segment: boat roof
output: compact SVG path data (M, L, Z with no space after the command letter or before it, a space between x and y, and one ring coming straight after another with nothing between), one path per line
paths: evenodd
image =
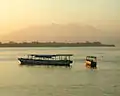
M73 56L73 54L56 54L56 56Z
M85 56L88 58L98 58L95 56Z
M29 54L29 56L42 57L46 58L50 58L58 56L74 56L71 54L58 54L52 55L48 55L42 54L44 55L33 54Z
M54 55L44 55L32 54L28 55L31 56L40 57L51 58L56 56Z

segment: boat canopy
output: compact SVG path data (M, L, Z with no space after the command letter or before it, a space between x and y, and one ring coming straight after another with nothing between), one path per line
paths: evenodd
M86 56L86 58L98 58L95 56Z
M31 56L44 58L50 58L58 56L74 56L71 54L62 54L50 55L42 55L32 54L28 55Z
M56 54L56 56L73 56L73 54Z
M54 55L39 55L35 54L31 54L28 56L40 57L47 58L51 58L56 56Z

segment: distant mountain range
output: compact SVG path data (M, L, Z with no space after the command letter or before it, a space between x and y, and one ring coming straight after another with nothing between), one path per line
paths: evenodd
M78 24L50 24L52 25L36 26L30 26L30 27L19 30L12 32L9 34L2 37L1 38L0 40L3 41L13 41L17 42L32 41L49 42L55 41L60 42L77 42L81 41L79 42L86 41L99 41L104 42L109 44L117 42L118 43L120 35L119 37L118 34L118 29L117 32L111 32L105 31L101 28L102 29L99 29L96 27L90 25Z

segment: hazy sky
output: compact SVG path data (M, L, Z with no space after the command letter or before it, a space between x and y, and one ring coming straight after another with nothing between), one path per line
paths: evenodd
M88 23L92 23L97 21L116 20L120 20L120 0L0 0L0 34L3 34L8 33L14 30L18 29L32 25L44 24L57 23L64 23L77 22Z

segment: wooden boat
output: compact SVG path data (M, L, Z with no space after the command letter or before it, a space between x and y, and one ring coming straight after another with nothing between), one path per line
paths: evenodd
M72 64L73 62L74 61L70 60L71 56L74 56L71 54L63 54L49 55L44 55L30 54L30 56L29 54L27 58L18 58L18 59L21 63L21 65L47 65L62 66L70 66L71 62Z
M88 68L91 68L96 69L97 67L97 57L95 56L86 56L85 66Z

